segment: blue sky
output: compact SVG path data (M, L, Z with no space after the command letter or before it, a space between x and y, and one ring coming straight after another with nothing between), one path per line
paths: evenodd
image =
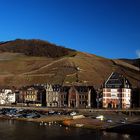
M12 40L17 38L30 39L39 39L46 40L53 43L85 52L86 52L109 58L136 58L140 57L140 0L0 0L0 41Z

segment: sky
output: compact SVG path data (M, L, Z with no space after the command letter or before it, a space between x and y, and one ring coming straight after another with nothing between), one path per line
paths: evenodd
M18 38L23 39L39 39L48 41L52 43L81 51L90 53L109 58L130 58L128 59L140 58L140 0L0 0L0 41L4 41L13 40Z

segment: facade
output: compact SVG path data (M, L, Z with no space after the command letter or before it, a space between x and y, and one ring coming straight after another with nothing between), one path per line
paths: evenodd
M131 90L129 81L124 77L122 77L124 76L118 73L114 72L109 76L109 77L105 83L104 85L103 92L103 107L106 108L130 108L131 106Z
M0 95L0 104L4 104L8 102L13 103L13 102L18 105L21 106L39 106L56 107L60 107L79 108L89 108L93 107L94 104L95 106L95 101L92 100L96 100L96 95L93 86L75 86L77 85L69 86L65 86L46 84L42 85L36 84L38 85L25 86L17 90L16 88L13 95L12 90L4 89L6 90L1 90Z
M25 104L30 105L46 106L46 94L45 89L41 86L36 86L32 85L34 86L29 86L28 88L28 86L23 88L19 91L19 95L18 99L19 101L17 102Z
M93 87L85 86L76 86L72 85L74 86L66 86L62 87L62 89L60 95L60 107L78 108L89 108L93 105L92 101L93 103L93 95L92 97L93 92L92 91Z
M72 86L69 91L68 96L68 107L77 108L84 108L89 107L90 109L91 105L91 90L86 86Z
M46 88L46 97L47 107L61 107L78 108L88 108L88 107L90 108L92 104L93 99L90 98L92 98L91 93L92 95L92 90L93 86L92 88L87 86L68 86L52 85L47 85Z
M28 89L27 87L26 93L24 99L26 103L36 103L38 99L38 90L33 87L29 87Z
M10 89L2 89L0 92L0 104L10 104L15 103L16 100L15 93L12 93L14 92Z
M58 107L68 107L68 94L70 87L71 86L65 86L61 87L59 98L59 104L60 106Z
M55 85L47 84L45 88L46 90L46 101L47 107L59 107L60 106L59 103L60 87L62 86L58 85Z

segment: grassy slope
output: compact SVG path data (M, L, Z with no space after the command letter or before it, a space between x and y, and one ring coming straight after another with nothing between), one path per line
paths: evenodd
M138 59L121 59L119 60L123 60L122 61L135 66L140 67L140 58L136 58Z
M66 57L57 58L35 57L31 57L16 53L1 53L0 56L0 85L19 86L37 83L50 83L69 84L77 82L80 83L93 85L100 86L113 70L117 70L117 71L122 73L130 80L134 87L138 84L138 80L140 83L139 71L137 70L133 67L129 65L122 63L122 61L113 60L107 59L93 55L88 54L79 52L77 52L77 55L73 57L65 56Z

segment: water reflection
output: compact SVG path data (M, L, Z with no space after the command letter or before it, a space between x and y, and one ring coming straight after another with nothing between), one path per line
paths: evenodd
M125 134L122 136L126 139L129 139L130 137L130 135L129 134Z
M49 126L48 124L44 125L40 125L40 123L23 122L11 120L0 120L0 140L80 140L90 140L88 139L95 140L118 140L139 140L140 138L140 137L136 136L127 135L114 133L110 133L103 131L103 132L91 130L91 129L72 128L68 127L69 128L63 127L59 127L61 126L57 124L51 125Z

